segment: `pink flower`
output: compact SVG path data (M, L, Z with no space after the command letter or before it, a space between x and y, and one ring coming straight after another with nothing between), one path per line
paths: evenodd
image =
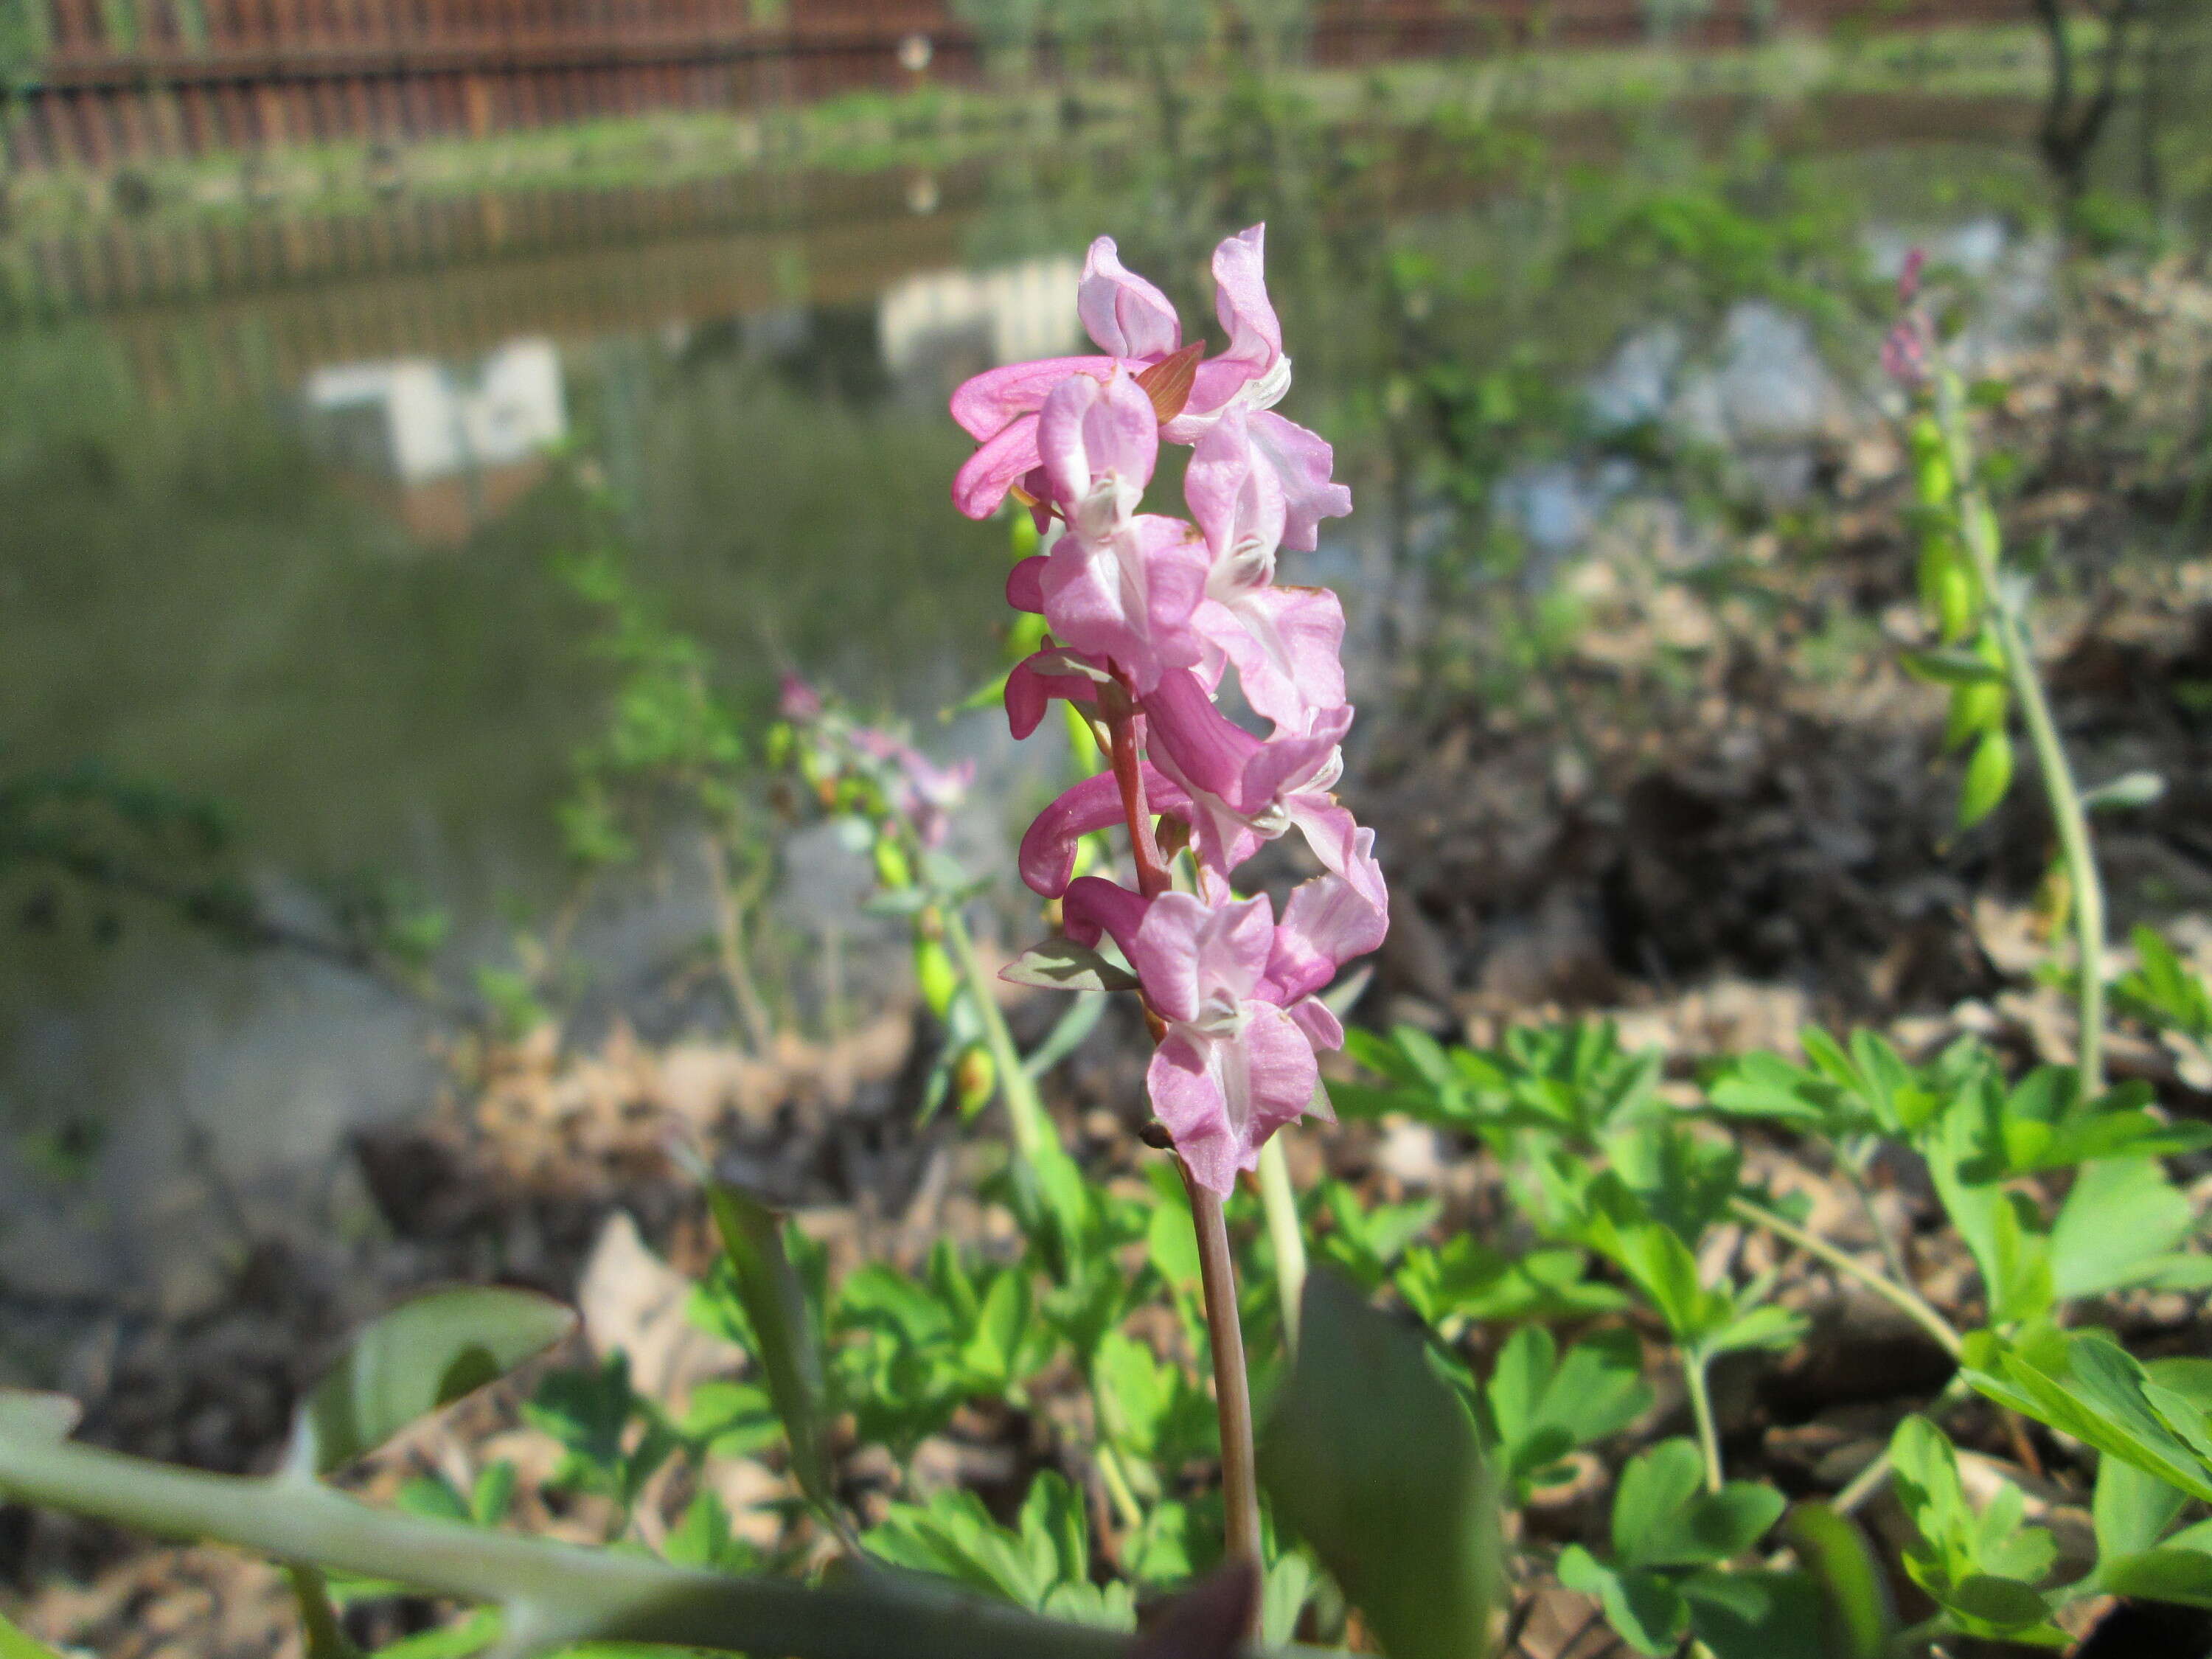
M890 811L907 822L922 847L933 848L941 844L949 828L951 813L961 805L975 776L975 761L966 759L949 768L938 766L906 743L876 728L862 726L855 729L851 738L857 750L890 766L894 775L889 789Z
M823 714L824 706L822 697L805 679L794 672L787 671L782 676L779 686L778 709L782 719L796 724L805 724L817 719Z
M1133 374L1163 362L1182 349L1180 321L1159 289L1121 266L1113 239L1101 236L1091 246L1078 293L1079 315L1103 356L1062 357L1005 366L971 378L953 394L952 416L980 445L954 479L953 496L959 511L974 519L989 516L1018 482L1034 495L1042 465L1040 417L1052 391L1075 376L1103 382L1119 370ZM1285 544L1304 550L1314 547L1317 520L1350 512L1350 492L1330 480L1334 452L1319 436L1271 412L1290 386L1291 361L1282 353L1280 325L1266 291L1263 273L1264 226L1255 226L1220 243L1213 257L1217 317L1231 338L1227 349L1195 365L1188 395L1159 428L1170 441L1194 444L1232 407L1246 413L1247 442L1280 482L1285 505Z
M1898 282L1899 317L1884 338L1881 352L1881 364L1885 374L1908 390L1916 390L1926 383L1935 346L1933 329L1917 301L1927 257L1924 249L1917 246L1907 252Z
M1148 1088L1155 1109L1197 1181L1226 1197L1238 1172L1255 1168L1260 1149L1276 1130L1307 1114L1332 1117L1320 1087L1315 1050L1340 1047L1344 1034L1334 1014L1310 994L1333 977L1341 961L1380 942L1371 910L1334 877L1322 877L1294 890L1279 927L1265 896L1212 907L1189 894L1169 892L1150 901L1097 878L1085 878L1071 886L1063 908L1068 933L1079 943L1096 945L1102 933L1112 933L1139 980L1146 1001L1168 1027L1148 1071Z
M1346 880L1377 910L1387 914L1387 889L1371 856L1361 854L1358 825L1330 793L1342 772L1340 745L1353 714L1346 704L1316 715L1309 730L1263 741L1224 716L1189 673L1170 673L1144 701L1151 748L1159 769L1185 795L1201 872L1225 889L1230 874L1266 843L1295 827L1326 869Z

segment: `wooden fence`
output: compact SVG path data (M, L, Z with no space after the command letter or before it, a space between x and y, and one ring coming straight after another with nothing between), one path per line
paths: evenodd
M972 81L983 71L981 44L945 0L19 0L44 20L45 52L10 94L20 118L5 125L15 166L111 168L131 161L345 139L386 143L501 131L663 109L727 109L802 102L853 90ZM1314 61L1337 66L1548 42L1571 46L1635 40L1647 31L1642 0L1320 0L1309 44ZM1717 0L1685 30L1692 45L1735 43L1768 26L1824 28L1851 16L1886 27L2021 16L2028 0Z

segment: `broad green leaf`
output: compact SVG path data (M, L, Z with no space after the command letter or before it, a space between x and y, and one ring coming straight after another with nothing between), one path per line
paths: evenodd
M60 1441L70 1435L82 1417L82 1407L75 1399L64 1395L0 1388L0 1437L28 1441Z
M1819 1587L1829 1621L1828 1659L1886 1659L1898 1627L1887 1577L1864 1532L1852 1520L1823 1503L1797 1504L1785 1523L1785 1530L1799 1559Z
M1689 1629L1690 1610L1687 1603L1668 1579L1654 1572L1619 1571L1600 1562L1580 1545L1571 1545L1562 1553L1556 1570L1563 1585L1598 1599L1613 1629L1637 1652L1655 1656L1672 1653Z
M2123 1355L2121 1367L2100 1366L2086 1377L2076 1363L2087 1345L2111 1346L2109 1340L2077 1335L2027 1347L2007 1347L1976 1332L1967 1341L1965 1375L1978 1392L2112 1455L2126 1461L2202 1499L2212 1502L2212 1474L2185 1441L2160 1420L2142 1393L2147 1378Z
M2100 1561L2094 1578L2098 1589L2114 1595L2212 1608L2212 1555L2196 1550L2168 1547Z
M575 1324L573 1312L548 1298L520 1291L494 1288L460 1288L430 1292L407 1303L365 1328L338 1366L313 1389L298 1411L287 1467L300 1477L325 1475L373 1449L415 1422L501 1376L565 1337Z
M1612 1523L1613 1547L1625 1566L1631 1569L1697 1567L1725 1560L1750 1548L1779 1518L1787 1501L1775 1488L1747 1482L1729 1482L1716 1493L1703 1491L1703 1459L1695 1443L1686 1438L1663 1441L1631 1461L1623 1471L1616 1493Z
M1275 1650L1287 1647L1294 1638L1299 1616L1318 1586L1317 1574L1308 1556L1295 1549L1281 1555L1268 1570L1262 1588L1262 1644Z
M2107 1455L2100 1460L2094 1491L2092 1510L2100 1563L2151 1550L2177 1519L2188 1497L2185 1492L2124 1459Z
M2046 1598L2032 1586L2019 1580L1978 1573L1970 1574L1949 1587L1937 1597L1943 1606L1966 1626L1968 1633L2031 1642L2039 1645L2065 1646L2070 1639L2050 1623L2050 1609Z
M2154 1158L2113 1158L2081 1166L2051 1228L2050 1249L2054 1289L2063 1300L2093 1296L2142 1282L2189 1237L2195 1221L2191 1207Z
M1483 1659L1497 1567L1496 1516L1474 1427L1457 1393L1431 1368L1420 1334L1370 1307L1355 1289L1325 1269L1310 1275L1304 1297L1301 1340L1291 1374L1282 1386L1260 1449L1261 1476L1276 1513L1316 1552L1395 1659Z
M1702 1458L1696 1443L1680 1437L1656 1444L1631 1460L1620 1474L1611 1519L1611 1540L1614 1553L1630 1565L1649 1565L1645 1545L1657 1546L1667 1539L1672 1522L1698 1492L1703 1479Z
M709 1205L751 1330L769 1393L790 1443L792 1471L807 1498L824 1511L835 1507L835 1492L820 1421L826 1385L821 1331L798 1272L785 1249L781 1228L774 1214L750 1196L726 1185L713 1184L708 1189Z

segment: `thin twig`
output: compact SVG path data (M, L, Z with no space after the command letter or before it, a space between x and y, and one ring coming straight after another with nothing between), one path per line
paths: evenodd
M1746 1199L1739 1197L1731 1201L1731 1211L1741 1218L1768 1230L1853 1279L1906 1315L1930 1335L1955 1361L1963 1352L1963 1341L1956 1328L1916 1291L1882 1275L1826 1241Z

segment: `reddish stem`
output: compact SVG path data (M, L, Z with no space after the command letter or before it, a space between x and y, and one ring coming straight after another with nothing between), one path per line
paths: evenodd
M1111 738L1110 763L1122 797L1137 870L1139 891L1149 900L1170 890L1172 881L1158 843L1139 758L1141 719L1127 682L1118 678L1115 684L1102 688L1101 707Z

